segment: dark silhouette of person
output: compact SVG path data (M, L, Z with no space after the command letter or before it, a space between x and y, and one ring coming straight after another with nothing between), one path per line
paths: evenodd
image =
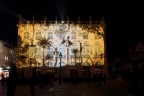
M94 73L94 74L92 78L94 86L97 84L97 73Z
M88 79L87 77L88 81L86 82L88 82L88 86L91 85L92 85L92 76L90 72L88 74Z
M106 85L106 73L104 72L102 76L102 80L105 87Z
M50 87L54 87L55 80L55 76L52 72L50 75Z
M14 96L15 94L16 87L19 75L18 77L18 73L16 69L16 66L12 66L11 69L11 71L9 77L7 81L7 96Z
M139 89L139 91L138 92L140 96L144 96L144 75L143 77L144 73L144 60L141 60L141 62L138 67L138 74L137 72L138 76L138 81L139 85L138 83Z
M131 68L128 73L127 78L128 76L128 94L131 95L136 95L137 94L137 90L138 88L137 87L138 83L137 85L138 78L138 74L133 70L135 69Z
M103 73L99 72L97 74L97 85L101 87L102 87L102 74Z
M32 72L31 85L31 91L30 89L31 93L31 96L35 96L35 91L36 79L36 68L34 68L33 67Z
M4 74L2 74L1 83L2 85L5 84L6 78L5 80Z

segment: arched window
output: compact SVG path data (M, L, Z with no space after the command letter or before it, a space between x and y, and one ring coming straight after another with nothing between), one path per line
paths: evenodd
M76 33L74 32L72 32L72 39L76 39Z
M26 32L24 34L24 39L29 39L29 34L30 33Z
M36 39L40 39L41 37L41 32L37 32L36 35Z
M95 39L100 39L101 38L100 35L99 36L97 30L95 33Z
M88 32L84 32L83 35L83 39L88 39Z
M51 39L53 39L53 33L51 32L48 33L48 38Z
M40 48L41 50L40 46L36 46L35 49L35 53L36 55L40 55L41 53L41 52Z
M82 54L84 55L88 55L89 49L88 43L86 41L83 46Z
M97 42L95 45L95 54L96 56L101 54L100 46Z

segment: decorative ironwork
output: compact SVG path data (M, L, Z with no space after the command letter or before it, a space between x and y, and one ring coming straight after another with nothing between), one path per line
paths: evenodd
M55 33L57 36L61 36L61 34L64 35L66 34L66 31L67 33L70 27L69 21L69 17L67 15L67 21L65 22L66 21L61 21L61 23L59 24L57 24L57 17L56 20L56 28Z
M69 22L68 24L64 24L64 22L63 24L64 20L61 25L60 23L56 28L58 29L55 30L55 34L60 37L62 33L64 36L66 33L66 31L67 33L70 27Z
M49 28L49 24L47 22L47 18L48 17L44 16L44 21L40 23L40 27L46 31L43 32L47 33L46 32Z

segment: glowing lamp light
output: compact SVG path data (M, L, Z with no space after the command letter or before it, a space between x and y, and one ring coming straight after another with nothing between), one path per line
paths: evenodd
M62 25L64 22L65 21L62 21Z
M8 72L10 70L5 70L3 71Z
M4 69L0 67L0 70Z
M1 70L0 68L0 73L3 72L2 68Z
M6 69L10 69L9 65L8 67L7 65Z

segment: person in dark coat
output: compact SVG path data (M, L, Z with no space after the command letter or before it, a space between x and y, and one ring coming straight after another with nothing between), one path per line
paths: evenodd
M50 75L50 87L54 87L55 80L55 76L52 72Z
M16 69L16 66L12 66L11 69L11 71L9 77L7 81L7 96L14 96L15 94L16 87L18 79L18 73Z
M2 85L5 84L6 80L4 76L4 74L2 74L1 83Z
M35 96L35 91L36 79L36 68L34 68L33 67L32 72L31 85L31 96Z
M92 76L90 72L89 71L87 79L88 84L89 85L87 86L92 85Z
M102 76L103 85L106 86L106 73L104 72Z

